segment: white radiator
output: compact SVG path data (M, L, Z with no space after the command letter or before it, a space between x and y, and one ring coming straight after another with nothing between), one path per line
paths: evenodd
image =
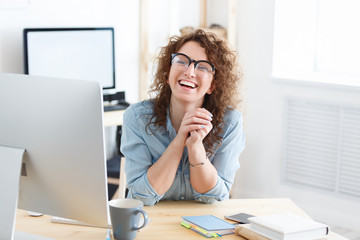
M287 98L285 106L285 130L283 176L285 182L298 184L311 187L315 189L319 189L337 194L360 198L360 107L352 107L315 101Z

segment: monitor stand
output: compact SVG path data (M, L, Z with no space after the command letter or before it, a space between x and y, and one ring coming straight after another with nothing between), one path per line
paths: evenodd
M19 189L20 179L22 167L23 157L25 149L21 149L17 148L2 146L0 144L0 192L2 197L0 199L0 213L1 211L0 220L0 239L7 239L16 240L20 239L29 240L37 239L42 240L50 240L51 238L44 237L22 232L16 231L15 230L16 211L18 202Z

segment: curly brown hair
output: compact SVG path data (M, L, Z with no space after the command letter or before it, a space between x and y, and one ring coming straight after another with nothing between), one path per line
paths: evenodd
M214 34L199 29L183 36L174 36L169 39L168 45L162 48L157 59L158 64L153 83L150 92L156 93L156 97L152 99L154 106L153 116L147 127L152 124L166 128L166 124L167 110L170 104L171 90L167 81L169 76L171 65L171 54L177 52L186 42L193 41L199 43L204 49L209 61L214 64L216 70L214 76L212 83L213 91L210 95L206 93L203 104L203 107L213 114L213 121L212 119L213 128L211 132L207 135L203 141L208 157L211 157L216 149L221 145L222 141L220 134L222 133L223 119L225 112L227 108L237 108L241 100L239 93L240 82L242 75L237 63L237 57L234 51L230 50L226 41L219 38Z

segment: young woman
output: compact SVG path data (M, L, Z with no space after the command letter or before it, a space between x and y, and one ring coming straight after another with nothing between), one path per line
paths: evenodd
M198 200L206 203L210 203L228 198L236 172L239 167L238 157L244 148L245 137L244 136L242 114L236 109L239 102L238 93L240 78L235 54L228 48L226 43L210 33L206 33L200 29L181 37L172 37L167 46L163 48L158 58L158 64L152 90L157 94L155 98L131 105L125 112L124 117L121 145L121 151L125 157L125 168L127 180L128 197L139 199L146 205L152 205L163 199L172 200Z

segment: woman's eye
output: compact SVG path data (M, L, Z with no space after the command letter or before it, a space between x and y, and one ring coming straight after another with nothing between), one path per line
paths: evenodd
M198 70L206 72L210 71L209 70L206 66L197 65Z
M187 65L186 62L181 60L177 60L176 63L180 65Z

